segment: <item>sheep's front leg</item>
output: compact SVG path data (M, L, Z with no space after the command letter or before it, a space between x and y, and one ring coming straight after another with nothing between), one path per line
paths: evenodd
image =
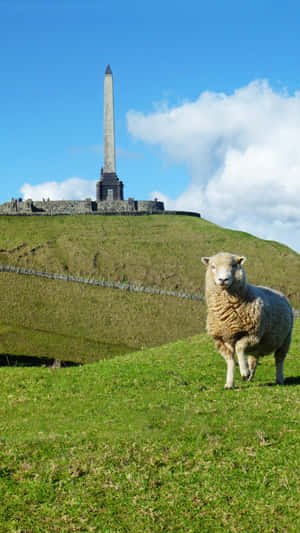
M224 388L227 389L234 389L234 373L235 369L234 350L233 346L229 344L224 342L220 339L215 339L215 343L216 347L226 362L227 366L226 382Z
M250 373L247 361L245 355L245 351L246 347L248 344L248 340L247 338L243 338L236 342L235 348L237 355L240 371L241 377L242 375L243 380L248 380Z

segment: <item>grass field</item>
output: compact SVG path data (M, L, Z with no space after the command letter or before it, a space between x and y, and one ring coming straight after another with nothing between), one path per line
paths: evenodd
M299 482L298 468L299 448L300 320L296 320L293 342L286 363L286 387L274 386L274 362L272 356L262 360L253 383L244 383L237 377L237 390L224 392L225 364L205 334L194 335L203 331L206 311L203 302L129 292L4 273L0 273L0 361L14 361L17 366L1 367L0 410L0 531L6 533L96 532L101 533L141 532L150 533L170 531L181 533L216 532L299 532ZM204 272L200 259L222 249L249 256L246 265L249 281L270 285L285 292L295 308L300 308L299 268L300 256L283 245L263 241L244 233L225 230L205 221L186 217L64 217L26 218L0 217L0 263L56 272L114 280L195 293L203 292ZM93 364L60 368L21 366L23 356L52 358Z
M85 363L108 358L145 347L155 346L195 334L204 330L206 306L201 302L165 296L136 293L103 288L5 273L0 273L1 304L0 309L0 353L9 356L18 356L18 364L22 364L22 356L29 356Z
M175 289L193 293L203 293L205 268L201 263L201 256L215 253L222 250L247 256L246 270L250 282L271 286L284 292L289 297L294 308L300 309L300 255L283 245L275 242L262 240L246 233L224 229L203 219L184 216L164 216L153 215L141 217L108 216L11 217L0 216L0 263L20 266L53 272L60 272L115 281L119 280L147 286Z
M0 263L59 273L69 273L74 275L126 282L193 293L203 293L205 268L200 258L224 249L247 256L246 271L250 282L268 285L281 290L288 295L294 308L300 309L300 255L278 243L264 241L245 233L223 229L202 219L183 216L152 216L140 217L112 216L0 217ZM146 347L156 346L203 332L205 321L205 307L202 303L163 296L137 294L75 284L1 273L0 278L1 303L0 310L0 354L3 360L21 362L22 356L43 357L80 362L89 362L112 357Z
M287 386L274 386L274 357L263 358L253 383L244 383L237 377L237 390L224 392L225 364L205 334L158 347L144 350L94 364L57 370L46 368L1 368L0 409L0 531L12 533L91 531L102 533L135 532L246 532L296 532L300 530L299 511L299 399L300 376L300 321L297 320L291 349L286 361Z

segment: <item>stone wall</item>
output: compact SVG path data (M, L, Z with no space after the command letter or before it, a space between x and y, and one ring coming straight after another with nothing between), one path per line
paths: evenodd
M90 199L83 200L65 201L64 200L58 201L45 200L32 202L32 210L33 214L46 212L48 214L89 214L96 210L97 208L96 202L94 202Z
M162 295L195 300L205 303L205 296L201 294L191 294L183 292L174 291L163 289L158 289L150 287L146 287L133 284L129 282L125 283L108 281L82 277L77 277L70 275L58 274L46 272L41 272L25 268L6 265L0 265L0 272L6 272L15 273L23 275L28 275L56 280L61 280L69 282L74 282L103 287L129 291L158 295ZM300 318L300 310L293 309L293 311L295 318Z
M23 200L21 199L12 199L11 201L0 204L0 214L18 215L27 214L33 214L33 204L32 200L21 201Z
M133 201L125 200L106 200L108 201L103 201L97 202L97 212L102 213L117 212L115 213L131 212L135 212L136 210L136 203L133 199Z
M164 211L164 206L163 202L159 202L158 200L153 200L155 201L138 201L136 202L137 206L137 211L139 211L149 213L153 213L157 212Z
M132 198L125 200L94 201L89 198L84 200L52 201L51 200L33 201L30 199L24 201L21 199L13 199L9 202L0 205L0 214L5 215L61 215L88 214L130 214L141 213L145 214L160 213L164 213L164 203L156 200L152 201L136 201Z
M204 302L205 300L203 295L192 295L187 293L141 286L133 284L129 282L125 283L101 280L95 279L93 278L77 277L70 275L50 273L48 272L41 272L25 268L6 265L0 265L0 272L9 272L24 275L28 275L55 280L61 280L69 282L74 282L103 287L136 292L148 293L159 295L171 296L196 300Z

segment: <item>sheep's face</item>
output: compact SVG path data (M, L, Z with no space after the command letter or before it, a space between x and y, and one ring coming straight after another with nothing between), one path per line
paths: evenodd
M202 262L207 265L207 274L219 288L224 289L237 288L245 284L245 273L242 265L246 258L237 256L229 253L222 252L210 257L203 257Z

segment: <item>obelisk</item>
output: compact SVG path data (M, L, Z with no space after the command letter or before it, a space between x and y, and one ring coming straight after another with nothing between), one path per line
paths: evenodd
M105 72L104 81L104 168L101 169L101 176L100 180L96 185L96 195L97 201L106 201L123 200L123 183L118 178L116 172L115 149L115 136L114 113L113 77L110 65L108 65Z
M105 70L104 83L104 173L116 173L115 156L115 141L114 112L113 89L113 78L111 69L109 64Z

